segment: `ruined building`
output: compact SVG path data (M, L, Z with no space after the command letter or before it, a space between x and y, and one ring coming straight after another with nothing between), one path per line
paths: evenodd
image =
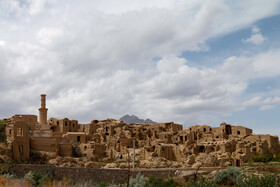
M241 164L249 160L253 155L266 153L273 154L280 152L279 140L277 136L253 134L251 129L241 126L234 126L222 122L219 127L212 127L205 125L195 125L185 129L184 130L182 125L171 122L167 123L147 124L148 123L132 124L127 124L123 122L112 119L102 120L94 120L87 124L79 124L77 120L51 118L47 120L46 95L41 95L41 108L39 108L39 123L36 115L14 115L13 117L1 120L5 125L5 131L8 142L12 143L13 158L18 161L24 161L29 159L31 152L35 151L40 152L50 153L59 157L71 157L73 154L73 146L79 147L84 157L94 161L113 161L118 159L128 153L132 153L133 143L135 141L136 153L136 160L144 161L159 158L164 161L170 161L189 166L192 166L199 162L205 166L224 165Z

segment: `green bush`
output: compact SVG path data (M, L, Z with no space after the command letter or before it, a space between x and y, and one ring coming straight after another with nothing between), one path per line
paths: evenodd
M2 132L4 130L5 126L5 125L1 120L0 123L0 132Z
M6 135L3 131L4 131L5 125L1 120L0 122L0 142L4 142L5 143L7 138Z
M260 155L256 155L252 156L251 160L254 162L266 162L273 161L274 157L273 159L273 155L269 154L258 154Z
M40 153L36 151L32 151L30 155L30 158L34 161L40 160L41 158L41 154Z
M74 157L82 157L82 153L79 146L75 143L73 143L72 146L72 153Z
M188 181L187 183L187 187L217 187L221 186L217 184L212 180L202 177L203 178L201 178L197 181Z
M7 138L5 133L4 132L0 132L0 142L1 142L5 143Z
M153 177L150 177L147 181L145 185L145 187L176 187L179 185L176 183L171 179L163 180L165 179L156 178L152 176Z
M240 183L243 179L242 172L236 167L228 167L228 168L217 173L216 174L214 178L214 182L217 184L222 185L227 185L231 186L232 185L236 185Z
M39 173L30 171L30 172L27 173L24 178L30 181L33 185L37 186L42 184L46 182L48 178L47 175L43 175Z
M148 179L149 178L145 177L138 173L136 177L134 178L130 178L129 182L129 186L132 187L145 187L145 185Z
M102 182L100 183L93 183L91 184L97 187L107 187L111 184L107 182Z
M280 162L280 154L278 153L279 154L275 154L273 160L273 161Z
M234 186L243 187L273 187L280 186L280 176L274 175L266 175L262 176L245 176L241 177L241 180ZM217 187L221 185L217 181L209 179L203 177L196 181L190 181L187 183L187 187ZM234 184L221 184L224 186L229 186Z
M9 173L4 174L2 175L3 177L11 179L15 177L15 176Z

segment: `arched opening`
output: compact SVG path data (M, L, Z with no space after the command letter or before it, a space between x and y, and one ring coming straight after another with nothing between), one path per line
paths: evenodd
M199 148L199 152L202 152L200 153L205 152L205 146L200 146Z
M225 126L226 130L226 135L228 135L232 134L232 130L230 125L227 125Z

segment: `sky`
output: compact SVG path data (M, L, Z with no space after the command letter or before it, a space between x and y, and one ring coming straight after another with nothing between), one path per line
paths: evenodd
M240 125L252 128L255 133L267 133L280 135L280 34L280 0L245 0L241 1L219 0L54 0L0 0L0 118L6 118L18 114L37 114L40 103L40 94L47 94L48 117L76 119L83 124L95 119L119 118L126 114L132 114L144 119L149 118L157 122L168 122L173 121L186 127L196 124L217 126L223 121L233 125Z

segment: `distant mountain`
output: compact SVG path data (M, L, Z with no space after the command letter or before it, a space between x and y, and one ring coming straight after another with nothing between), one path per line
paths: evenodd
M137 116L133 115L128 115L128 114L124 116L119 119L120 120L124 122L129 124L138 123L157 123L148 118L146 120L142 119L139 119Z
M143 122L148 123L157 123L153 121L152 120L148 118Z

